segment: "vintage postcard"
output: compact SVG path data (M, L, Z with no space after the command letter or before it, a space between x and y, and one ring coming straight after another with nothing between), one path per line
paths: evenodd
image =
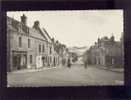
M123 29L124 27L123 14L123 10L65 10L49 11L43 10L45 11L7 11L7 63L7 87L35 87L58 86L103 86L114 85L112 86L120 85L124 85L124 54L123 37L124 33Z

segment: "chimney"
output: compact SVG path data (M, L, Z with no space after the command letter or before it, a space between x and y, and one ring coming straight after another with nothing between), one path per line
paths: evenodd
M38 29L39 27L39 21L35 21L33 27L33 28Z
M100 43L100 38L98 38L98 43Z
M21 17L21 24L22 22L25 26L27 23L27 17L23 14Z
M115 37L112 35L110 39L112 43L113 42L115 41Z

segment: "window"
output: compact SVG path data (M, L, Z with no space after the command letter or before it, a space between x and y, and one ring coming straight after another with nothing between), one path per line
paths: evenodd
M50 46L50 55L52 52L52 48Z
M43 47L42 52L44 52L45 48L43 43Z
M39 45L39 52L41 52L41 45Z
M30 48L30 39L28 39L28 48Z
M50 64L52 62L52 58L50 56Z
M30 55L30 65L32 62L32 55Z
M23 38L19 37L19 47L22 47L22 39Z

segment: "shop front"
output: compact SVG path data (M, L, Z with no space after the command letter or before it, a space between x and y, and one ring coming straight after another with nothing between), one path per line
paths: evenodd
M27 68L27 52L25 51L12 51L12 70L19 70Z

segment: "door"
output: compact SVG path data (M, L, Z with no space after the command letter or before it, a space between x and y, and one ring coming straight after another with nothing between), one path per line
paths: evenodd
M12 63L13 66L13 70L19 70L20 68L20 56L18 55L13 55L13 60L12 58L13 64Z
M56 61L54 56L54 68L56 65Z
M20 57L20 69L22 69L26 68L27 62L27 61L26 57L27 59L26 54L21 54Z
M18 70L26 68L27 64L27 55L24 53L17 52L13 52L12 59L12 66L13 70Z
M42 57L43 66L45 66L45 57Z

